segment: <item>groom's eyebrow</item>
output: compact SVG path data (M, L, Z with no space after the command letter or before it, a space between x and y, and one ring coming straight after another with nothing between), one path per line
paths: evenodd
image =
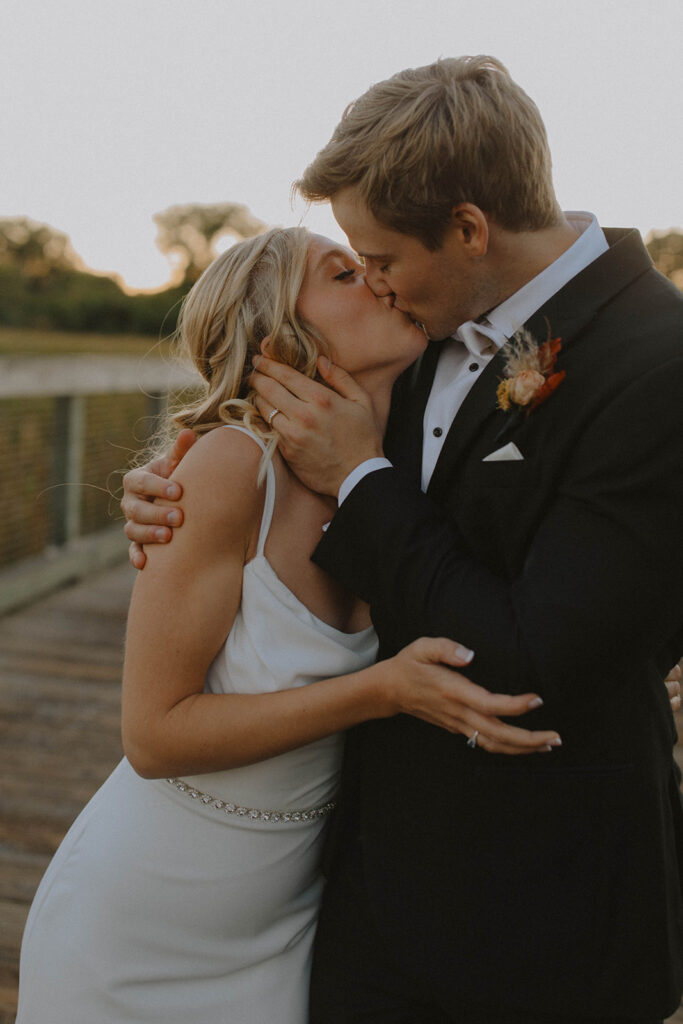
M389 253L378 253L380 254L361 252L357 252L356 254L360 260L385 261L389 259Z

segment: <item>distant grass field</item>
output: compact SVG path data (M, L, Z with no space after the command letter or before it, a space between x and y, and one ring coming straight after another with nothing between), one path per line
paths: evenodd
M170 351L170 342L166 339L161 341L150 336L125 334L121 335L55 331L46 329L0 327L0 356L43 356L88 353L112 355L142 355L153 352L159 355L167 355Z

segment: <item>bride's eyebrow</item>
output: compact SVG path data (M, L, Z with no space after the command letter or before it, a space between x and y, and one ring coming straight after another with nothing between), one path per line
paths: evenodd
M322 269L328 261L334 258L342 258L348 260L353 260L354 258L353 254L347 249L338 248L330 250L321 256L316 265L315 270L318 271Z

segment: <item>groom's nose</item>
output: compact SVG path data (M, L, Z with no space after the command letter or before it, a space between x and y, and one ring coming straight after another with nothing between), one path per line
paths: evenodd
M393 294L392 290L383 278L381 272L377 269L366 265L364 274L366 283L376 296L383 297Z

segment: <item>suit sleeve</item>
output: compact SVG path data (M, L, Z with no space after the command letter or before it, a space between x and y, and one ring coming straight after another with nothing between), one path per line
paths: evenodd
M406 482L396 469L383 469L363 479L338 512L316 552L315 561L370 604L376 628L388 654L423 635L451 637L475 649L476 656L467 675L496 692L523 692L541 685L543 696L562 696L563 688L583 686L585 690L632 667L632 652L654 658L680 634L683 615L683 427L680 409L683 396L683 359L673 359L633 382L592 421L572 450L561 480L536 528L519 576L511 581L496 576L472 556L465 541L430 498Z

